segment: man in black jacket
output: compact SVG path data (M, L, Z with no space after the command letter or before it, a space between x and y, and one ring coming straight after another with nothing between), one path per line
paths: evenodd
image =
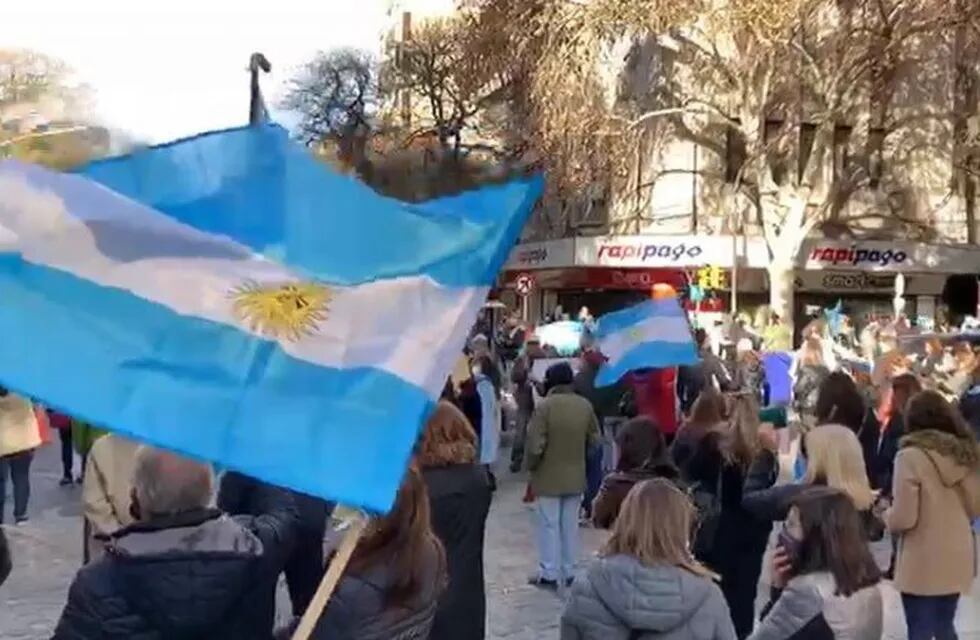
M677 375L676 390L681 411L685 415L689 414L694 403L703 390L707 387L717 387L721 392L735 391L735 386L730 373L723 362L712 350L707 332L700 327L693 333L701 361L693 365L679 366Z
M294 616L301 616L309 604L322 578L324 569L323 544L327 521L334 508L333 503L297 492L289 492L297 508L299 519L295 546L285 563L284 570ZM226 472L221 479L217 502L218 508L232 515L258 516L262 507L261 498L269 489L263 482L236 472Z
M273 632L275 583L296 538L298 513L290 493L266 486L256 498L256 517L232 517L209 507L213 491L213 476L210 466L145 446L138 451L133 476L133 514L137 522L110 536L104 556L78 571L52 640L111 640L137 637L145 640L236 639L268 639Z

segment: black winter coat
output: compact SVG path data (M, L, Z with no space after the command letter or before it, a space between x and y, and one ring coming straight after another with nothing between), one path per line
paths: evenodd
M476 385L472 378L466 380L461 384L458 399L460 409L468 420L476 433L478 442L480 441L482 432L482 408L479 396L476 389Z
M689 413L697 398L705 388L716 386L722 391L727 392L735 390L735 384L726 366L719 357L710 351L702 351L701 356L702 360L698 364L678 367L676 391L681 410L685 414Z
M873 410L869 408L865 411L864 418L856 433L861 446L867 475L873 488L881 488L875 486L876 471L879 458L879 439L881 435L881 424ZM892 461L897 453L897 447L892 456Z
M866 436L861 438L864 451L869 480L872 488L890 496L892 492L892 482L896 457L900 448L900 441L904 434L904 417L900 413L891 416L887 425L883 431L879 429L874 438Z
M303 533L310 533L322 542L324 535L327 521L335 505L322 499L284 489L275 488L251 477L236 472L228 471L222 476L217 499L217 507L230 515L241 515L258 516L266 506L264 502L267 491L274 491L289 495L294 503L298 516L297 524Z
M386 603L386 594L392 580L391 563L381 562L360 574L355 574L348 568L318 621L311 636L311 640L428 640L440 595L444 586L445 568L441 553L432 545L427 552L415 560L424 568L424 579L415 597L399 608Z
M296 538L292 553L286 559L284 567L287 585L295 614L300 616L311 600L319 584L324 565L323 544L327 521L334 508L334 504L305 494L284 489L275 489L289 494L295 504L298 515ZM217 499L218 508L231 515L259 516L263 508L262 499L270 486L258 480L236 472L231 471L223 473ZM274 608L275 591L274 586L268 599Z
M491 500L490 482L482 465L469 464L425 469L423 475L428 489L432 512L432 524L446 551L449 579L449 585L440 600L430 640L448 640L463 639L482 640L485 636L486 605L483 562L485 527Z
M721 433L709 432L698 441L694 453L681 470L683 479L690 484L696 483L713 493L719 486L719 473L721 493L720 499L722 510L713 548L699 559L722 576L721 587L730 609L738 638L744 638L751 632L754 621L754 602L762 565L762 560L772 528L771 522L756 517L742 506L745 472L738 466L727 463L722 452ZM764 452L762 457L775 457L770 452Z
M137 523L112 535L105 556L79 570L69 590L67 602L52 640L268 640L272 635L274 607L267 601L295 539L297 511L289 495L279 490L264 491L262 515L255 517L231 517L212 509L185 513L177 516Z

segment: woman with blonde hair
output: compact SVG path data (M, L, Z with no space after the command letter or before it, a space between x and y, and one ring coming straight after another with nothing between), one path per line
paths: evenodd
M880 540L884 532L883 524L874 512L875 496L870 486L861 445L855 433L845 425L831 424L817 427L803 436L807 460L807 471L800 483L772 487L772 480L760 481L754 468L746 483L743 505L759 518L774 521L785 520L794 499L809 486L827 486L838 490L847 495L857 511L861 514L867 538L872 541Z
M611 536L586 574L576 580L561 619L561 640L652 639L656 638L712 640L734 640L736 636L725 600L710 571L694 558L689 547L697 512L686 494L665 479L653 479L636 484L626 497Z
M771 521L759 520L742 506L742 495L747 473L758 458L775 458L776 440L772 429L763 429L760 423L758 402L752 394L735 394L730 398L728 419L701 439L684 472L683 478L693 488L692 492L701 512L701 521L693 546L695 556L721 576L721 588L730 611L737 637L744 638L751 633L754 622L754 602L764 554L772 527Z
M830 365L828 364L822 340L816 334L806 338L797 354L791 367L790 375L793 382L793 407L799 415L802 422L806 425L811 426L815 424L815 412L820 386L830 373Z
M491 484L484 466L478 463L478 441L476 433L462 412L451 403L443 401L438 404L423 432L416 456L427 488L432 514L432 526L446 550L449 579L449 588L442 594L429 639L436 640L467 638L482 640L485 636L486 607L483 558L486 521L491 501Z

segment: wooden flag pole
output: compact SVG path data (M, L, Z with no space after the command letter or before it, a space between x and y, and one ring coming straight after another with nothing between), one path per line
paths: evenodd
M308 640L326 605L340 580L366 526L368 522L368 515L359 512L349 522L348 528L328 568L311 601L292 636L292 640Z

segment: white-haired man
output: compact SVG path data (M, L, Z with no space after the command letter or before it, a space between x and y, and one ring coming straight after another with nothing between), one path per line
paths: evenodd
M215 481L211 466L160 450L142 446L137 452L133 473L132 510L135 522L110 536L104 557L79 570L70 588L67 602L52 640L81 640L135 638L178 640L184 638L269 638L273 632L275 582L294 543L299 516L290 493L268 486L262 490L260 515L231 517L211 507Z

